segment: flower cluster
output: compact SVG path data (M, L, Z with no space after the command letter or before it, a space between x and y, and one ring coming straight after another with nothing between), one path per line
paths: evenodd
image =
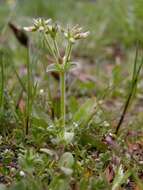
M75 43L76 40L82 39L86 38L89 34L89 30L88 32L83 32L81 27L80 27L77 25L71 28L64 29L58 25L59 24L53 22L52 19L50 19L46 20L42 18L37 18L39 19L34 19L34 23L33 26L25 27L24 28L25 31L32 32L37 31L42 32L42 31L46 33L44 34L51 34L49 35L53 38L55 38L58 31L64 32L63 33L64 35L67 40L72 43Z
M62 30L64 34L64 35L66 38L67 39L72 43L75 43L76 40L82 39L86 38L89 34L89 31L85 32L82 31L82 28L77 25L73 27L70 29L71 28L67 28L65 31L64 29Z
M55 37L58 31L58 27L59 28L57 23L53 23L52 20L53 19L50 19L46 20L42 18L37 18L39 19L34 19L34 23L33 26L25 27L24 28L25 31L32 32L38 31L41 32L45 32L46 34L50 34L52 38L56 38Z

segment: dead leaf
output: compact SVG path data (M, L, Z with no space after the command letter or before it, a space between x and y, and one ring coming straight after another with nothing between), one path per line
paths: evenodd
M112 182L115 174L113 168L111 164L109 164L105 170L105 173L107 181L110 183Z
M19 43L27 48L28 47L29 39L25 32L22 30L23 29L18 26L10 22L9 21L9 26L14 34L16 38L19 42Z
M20 99L18 106L21 112L24 113L25 111L25 106L26 108L25 101L22 99Z

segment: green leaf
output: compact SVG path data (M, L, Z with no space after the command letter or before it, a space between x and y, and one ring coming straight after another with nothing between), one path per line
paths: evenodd
M61 157L59 161L59 167L61 167L72 168L74 164L74 159L73 155L69 152L65 152Z
M122 166L121 164L118 169L115 177L113 181L112 189L110 190L118 190L119 187L124 183L125 183L125 182L129 177L131 174L131 172L130 171L126 171L124 174Z
M105 152L107 149L108 148L107 145L100 140L99 137L95 137L97 136L90 134L84 133L81 135L80 142L83 146L84 145L88 145L88 144L92 146L94 148L95 148L101 152Z
M65 65L64 69L66 72L77 67L78 65L78 63L76 62L67 62Z
M35 120L35 125L36 123L37 122L43 126L48 125L49 122L51 121L49 116L44 112L42 111L44 110L40 109L37 105L34 105L33 108L33 123Z
M65 64L55 64L55 63L48 65L46 72L66 72L70 70L71 69L75 68L78 64L75 62L68 62Z
M88 189L89 183L89 182L88 178L82 178L80 181L80 190L84 190Z
M96 105L97 105L95 97L94 99L90 99L88 100L82 105L81 106L78 111L74 114L73 119L74 122L81 125L82 123L85 127L86 124L88 124L88 122L95 112Z
M51 190L69 190L69 182L67 178L61 178L60 176L56 176L56 178L55 176L50 184L48 189Z
M60 72L60 67L56 64L55 63L53 64L48 65L47 70L46 68L46 72Z
M73 96L69 97L69 101L68 99L69 105L69 112L72 112L70 113L75 114L79 107L79 104L77 98Z
M74 133L72 132L65 132L64 134L64 138L67 143L71 143L73 141L74 137Z
M61 170L65 175L70 176L73 172L74 171L70 168L62 167L60 168Z
M26 183L23 182L25 181L20 181L22 182L19 182L16 184L11 188L9 189L12 190L20 190L18 189L22 190L26 190Z
M46 154L52 157L56 155L57 156L56 154L57 153L52 150L45 148L41 148L40 151L41 152Z

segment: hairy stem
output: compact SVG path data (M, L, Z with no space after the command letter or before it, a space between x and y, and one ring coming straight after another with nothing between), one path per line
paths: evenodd
M67 107L65 105L66 101L65 103L66 99L65 94L65 84L66 76L65 72L61 72L60 75L60 83L61 97L61 127L64 128L65 128L65 115L66 111L65 107Z

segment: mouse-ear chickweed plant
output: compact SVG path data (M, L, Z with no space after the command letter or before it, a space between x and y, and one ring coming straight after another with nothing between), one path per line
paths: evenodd
M66 29L61 26L55 22L51 19L46 20L42 18L39 18L34 20L34 22L33 26L25 27L23 29L29 32L38 32L42 33L45 42L49 52L52 57L53 57L54 63L49 65L47 69L48 72L58 72L60 76L60 88L61 98L60 102L61 106L61 133L63 138L65 130L66 111L65 106L66 108L66 94L65 89L66 75L68 71L76 65L71 59L71 55L73 46L75 45L77 41L81 39L85 39L89 34L89 32L83 32L81 27L77 25L70 28L69 25ZM64 56L63 57L60 53L61 46L59 46L57 38L65 39L66 45L64 52Z

